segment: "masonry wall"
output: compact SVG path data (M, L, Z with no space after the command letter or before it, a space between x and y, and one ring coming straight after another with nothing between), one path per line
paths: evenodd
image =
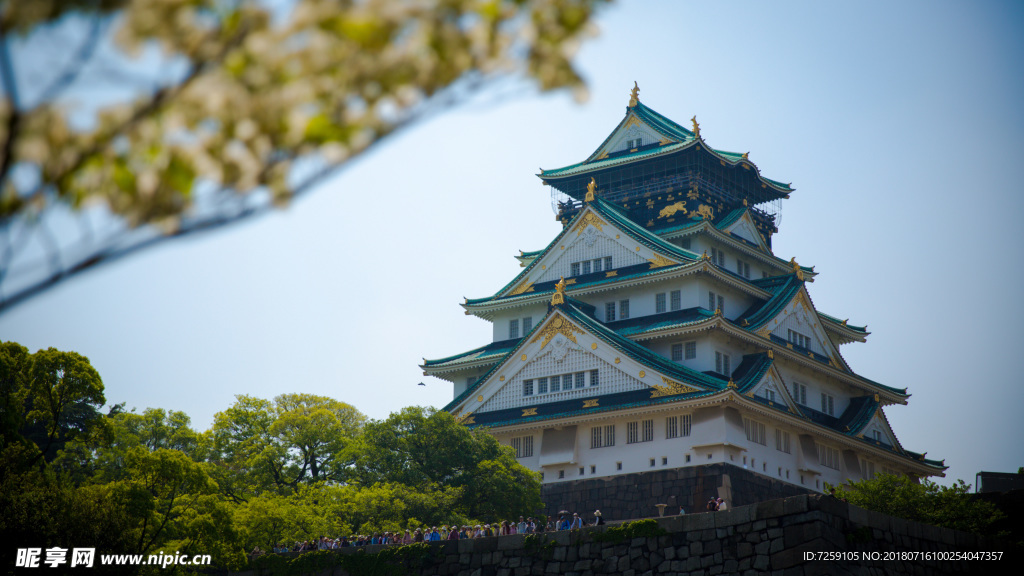
M429 554L393 567L395 573L428 576L537 576L546 575L583 576L600 575L653 576L657 574L723 574L832 575L1001 574L1021 562L1005 542L981 538L965 533L916 523L864 510L824 495L802 495L714 512L662 518L656 521L667 534L616 542L598 541L597 532L607 532L610 525L538 535L517 535L429 544ZM344 555L361 554L364 561L384 547L372 546L361 549L349 548L330 553L338 564ZM971 559L955 560L943 556L978 552L1003 553L1000 560ZM318 576L350 574L342 568L320 565ZM832 553L831 559L808 559L819 553ZM380 566L366 572L370 565L363 563L365 573L383 572Z
M677 513L680 506L688 513L703 511L707 500L712 497L723 497L728 507L742 506L764 501L802 494L810 494L811 490L728 464L719 463L610 477L544 484L542 488L542 500L545 504L544 514L557 517L559 511L579 512L589 523L595 510L600 509L605 520L620 520L658 516L657 504L667 504L666 513Z

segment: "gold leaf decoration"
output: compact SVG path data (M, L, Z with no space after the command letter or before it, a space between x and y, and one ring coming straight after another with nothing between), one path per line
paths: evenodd
M556 335L561 334L574 343L577 343L575 333L584 334L583 330L578 328L560 315L557 315L549 322L545 326L531 341L532 344L543 338L541 349L543 349Z
M639 89L637 84L635 80L634 86L631 90L630 95L630 99L628 105L629 109L634 107L639 103L638 97Z
M672 217L678 212L681 212L684 216L687 214L686 203L685 201L680 201L662 208L659 213L658 219Z
M656 384L652 385L653 390L650 398L654 398L691 393L700 391L699 389L668 379L662 375L663 387Z
M526 408L528 409L523 409L522 414L523 417L537 415L537 408Z
M607 223L605 222L593 212L589 211L584 214L584 215L577 223L574 227L573 230L577 232L577 238L584 232L587 227L592 225L600 231L603 231L603 225Z
M512 296L534 291L534 283L526 279L517 286L509 295Z
M710 220L714 218L712 209L709 205L701 204L696 212L691 213L705 220Z
M584 399L582 408L598 407L598 405L599 399L591 399L589 400L585 400Z
M659 254L655 253L653 259L647 259L648 262L650 262L650 269L653 269L668 266L675 265L679 263L664 257Z

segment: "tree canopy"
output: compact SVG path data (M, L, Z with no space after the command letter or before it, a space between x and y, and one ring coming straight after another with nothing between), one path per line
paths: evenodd
M94 547L103 554L210 553L222 568L240 568L254 545L268 550L276 543L421 526L512 519L540 508L540 477L518 464L512 451L482 429L468 430L446 412L413 406L380 421L370 421L353 406L331 398L303 393L282 394L270 400L244 395L216 416L211 430L196 432L186 413L149 407L139 414L116 404L103 414L104 388L98 373L82 355L50 349L30 354L22 345L0 342L0 395L3 423L0 452L0 532L13 535L0 560L18 547Z
M20 233L16 240L0 235L0 293L11 295L0 301L0 310L86 268L169 238L218 227L287 203L330 172L412 121L466 99L467 95L501 77L525 78L542 90L569 88L583 95L583 82L569 60L589 29L596 0L429 0L416 2L329 0L292 0L283 3L252 0L53 1L0 2L0 231ZM114 226L111 236L81 235L75 256L38 258L43 273L32 277L26 239L36 233L50 252L60 252L60 238L43 225L56 206L63 215L96 206ZM90 86L109 88L103 97L85 96ZM41 52L61 66L39 67ZM143 227L148 234L125 234ZM8 280L21 288L8 291Z

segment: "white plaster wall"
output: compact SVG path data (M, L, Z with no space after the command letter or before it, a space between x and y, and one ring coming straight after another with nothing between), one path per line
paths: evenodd
M546 313L546 306L542 305L531 305L496 313L493 318L492 331L492 342L502 341L509 339L509 323L511 319L519 319L519 337L524 336L523 325L522 321L524 317L531 317L533 322L534 327L542 321Z
M563 238L563 242L553 249L543 262L545 268L535 282L557 281L561 277L567 278L571 277L571 264L585 260L593 260L612 256L612 270L642 263L646 261L637 251L629 249L613 237L627 238L609 224L604 224L603 231L599 231L593 226L588 226L581 235L572 230Z

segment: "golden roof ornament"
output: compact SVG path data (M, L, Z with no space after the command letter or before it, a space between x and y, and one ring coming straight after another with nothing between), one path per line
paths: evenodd
M564 304L565 298L565 285L564 278L563 276L555 286L556 291L552 296L551 305L557 305Z
M742 159L747 160L748 160L749 152L749 151L742 154Z
M700 138L700 128L699 124L696 119L696 116L694 115L691 120L692 121L693 131L695 137Z
M801 266L795 261L795 257L792 257L790 262L792 269L796 276L798 280L803 281L804 279L804 275Z
M730 378L729 383L728 381L727 387L731 389L736 389L737 387L736 383Z
M595 201L596 186L596 182L593 176L587 186L587 192L585 196L585 202L587 203Z
M635 86L631 89L631 93L629 102L628 107L631 108L635 107L639 103L638 96L639 90L636 80L633 85Z

